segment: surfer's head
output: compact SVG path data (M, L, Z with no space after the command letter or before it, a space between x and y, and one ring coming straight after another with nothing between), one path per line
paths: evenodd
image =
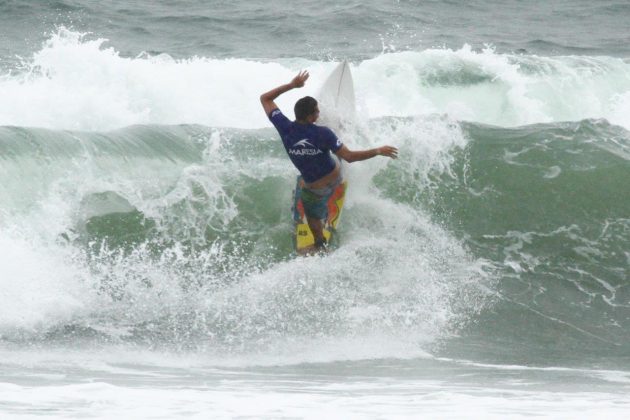
M319 111L318 104L317 100L310 96L306 96L296 101L294 108L295 117L298 122L307 123L314 123L317 119L319 115Z

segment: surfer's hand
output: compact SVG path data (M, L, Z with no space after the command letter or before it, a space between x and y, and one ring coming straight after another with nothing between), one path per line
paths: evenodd
M379 155L389 157L393 159L396 159L398 155L398 150L396 147L390 146L383 146L379 148L378 149L378 153Z
M309 77L309 75L308 71L300 71L292 80L290 84L294 88L299 88L303 87L306 81Z

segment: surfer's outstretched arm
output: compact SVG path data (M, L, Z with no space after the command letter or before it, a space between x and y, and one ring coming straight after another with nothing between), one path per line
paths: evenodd
M306 81L309 77L308 71L300 71L292 80L290 83L279 86L261 95L260 98L261 103L266 114L269 115L273 110L278 108L274 101L277 97L286 92L295 88L299 88L303 87Z
M365 160L370 159L377 156L384 156L396 159L398 153L398 149L392 146L384 146L372 149L363 150L359 151L352 151L344 145L336 152L336 155L350 163L352 162Z

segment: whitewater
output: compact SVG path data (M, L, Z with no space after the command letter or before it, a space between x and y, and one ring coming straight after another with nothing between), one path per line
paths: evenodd
M630 410L630 117L630 61L624 19L630 11L622 2L555 2L529 9L519 2L426 3L370 2L342 5L324 1L316 11L305 4L291 14L280 3L112 3L111 8L80 0L38 3L1 2L0 77L0 413L6 418L322 418L593 418L625 418ZM276 102L291 117L294 102L303 95L316 95L328 74L344 59L350 62L357 98L358 120L339 134L353 150L391 144L399 148L399 160L375 159L348 166L349 187L337 241L331 254L296 257L291 237L291 201L296 172L259 103L259 95L307 69L311 75L306 87L282 95ZM577 29L591 23L589 38Z
M296 69L308 68L315 82L279 98L279 106L290 109L299 95L314 95L336 63L297 58L264 61L240 58L217 59L202 57L175 59L166 53L155 55L142 53L135 57L124 57L104 39L62 28L48 38L41 49L16 70L5 72L0 80L0 124L94 131L110 130L136 124L201 124L212 127L251 128L268 127L268 122L256 99L268 86L280 84L293 77ZM629 129L627 116L630 111L630 64L625 59L613 57L545 56L514 54L497 54L490 46L478 51L465 44L459 49L431 49L390 53L353 63L352 68L360 109L369 117L447 114L456 119L503 126L518 126L537 123L602 118Z

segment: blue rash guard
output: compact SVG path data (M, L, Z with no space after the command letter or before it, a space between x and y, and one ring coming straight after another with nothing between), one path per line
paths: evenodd
M305 182L310 183L320 179L334 170L336 163L330 153L338 151L344 145L329 128L312 124L302 124L290 121L279 109L274 109L268 117L278 131L291 161L300 172Z

